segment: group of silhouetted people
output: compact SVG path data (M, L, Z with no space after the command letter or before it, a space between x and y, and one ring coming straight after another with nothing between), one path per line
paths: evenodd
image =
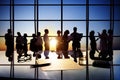
M113 48L112 50L113 42L113 32L110 28L108 31L108 32L104 29L100 35L99 31L98 34L99 38L95 39L95 35L94 37L95 32L93 31L90 32L90 36L91 44L90 42L91 47L90 56L91 59L101 59L108 60L106 59L111 60L113 59ZM99 39L100 39L100 53L98 50L96 46L97 46L96 41ZM95 51L96 51L100 54L99 55L98 57L93 56L95 55Z
M43 50L43 42L44 40L44 45L45 49L44 51L44 55L46 59L49 59L50 42L48 34L49 34L49 30L47 29L45 29L44 32L43 40L42 39L40 31L39 33L38 31L36 36L36 34L32 34L32 40L31 38L30 43L28 43L27 36L26 32L23 36L22 36L20 32L17 32L16 43L16 48L18 55L19 59L23 54L26 58L28 56L27 51L28 53L28 44L30 44L30 49L33 53L33 56L36 56L37 58L41 58L41 54ZM74 56L74 61L77 62L77 54L79 54L79 57L83 57L83 56L82 52L80 48L81 48L81 44L80 42L83 36L83 34L82 33L78 33L77 31L77 27L74 27L73 29L73 33L70 34L69 30L65 30L63 35L62 35L60 30L57 31L57 35L56 39L57 41L56 48L56 52L58 55L57 59L62 59L63 55L65 59L66 58L69 58L68 53L69 42L72 41L72 48ZM96 50L99 54L98 58L104 59L108 57L109 55L109 58L112 58L113 54L112 49L113 36L113 32L112 30L108 30L108 34L106 30L102 30L104 31L100 34L99 32L98 35L100 37L96 39L95 38L94 34L96 33L93 31L90 32L90 41L91 39L90 47L91 45L90 57L91 59L95 59L95 52ZM9 60L13 59L12 58L12 54L14 50L14 41L13 36L11 30L12 29L8 29L8 33L5 34L5 41L7 48L6 52L6 56L9 57ZM97 41L99 39L100 39L100 52L97 48L96 40ZM67 35L71 34L70 35L70 36Z

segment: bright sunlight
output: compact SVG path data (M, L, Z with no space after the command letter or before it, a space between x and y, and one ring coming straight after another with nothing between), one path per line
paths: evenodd
M55 51L56 49L57 40L55 38L51 38L53 39L50 39L50 49Z

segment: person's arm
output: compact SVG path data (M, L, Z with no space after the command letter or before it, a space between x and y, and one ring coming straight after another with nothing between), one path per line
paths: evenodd
M99 40L99 39L98 37L95 41Z

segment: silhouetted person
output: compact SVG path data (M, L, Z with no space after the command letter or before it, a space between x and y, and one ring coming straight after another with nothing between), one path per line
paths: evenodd
M14 49L14 39L12 34L11 29L8 29L7 33L5 35L5 43L7 48L6 53L7 58L8 56L8 61L12 61L13 60L13 56L12 56Z
M24 44L23 48L25 57L27 57L28 56L27 51L28 51L27 40L27 34L25 33L23 37L23 46Z
M108 36L105 29L104 29L101 34L99 33L98 33L100 40L100 51L101 49L99 57L105 59L107 56L107 40Z
M113 59L113 30L109 29L108 32L108 54L110 59Z
M66 30L64 33L63 37L62 38L62 43L63 41L62 45L63 43L62 49L62 53L63 51L64 58L69 58L68 53L68 49L69 37L68 39L69 30Z
M33 57L35 57L35 52L39 51L38 50L36 44L37 39L35 34L32 34L32 38L33 37L30 42L30 49L33 53Z
M93 32L92 30L90 33L90 42L91 40L90 45L91 46L90 57L92 59L96 58L94 57L95 51L99 52L96 46L96 42L98 39L99 38L95 39L94 33L95 34L94 30Z
M20 32L17 32L18 37L17 35L16 40L16 46L17 52L19 55L19 57L21 57L23 52L23 44L24 46L23 41L23 37L22 37Z
M72 48L74 52L75 58L74 56L74 61L77 62L76 56L78 51L80 57L82 57L83 56L80 48L81 47L80 44L81 46L80 42L82 37L82 34L78 33L77 32L77 28L75 26L73 29L74 32L70 35L72 38L72 42L73 42L72 44Z
M39 31L37 34L37 40L36 44L38 51L37 57L40 58L41 58L41 55L43 48L42 44L43 46L42 36L41 38L41 33Z
M58 29L57 34L58 36L56 38L57 42L56 47L56 51L58 55L58 59L61 59L62 57L62 40L61 31L59 30Z
M49 53L49 47L50 49L49 45L50 47L49 41L49 37L48 36L49 32L48 29L45 29L44 31L45 33L43 37L45 44L44 43L45 49L44 54L46 59L49 59L49 55L48 57Z

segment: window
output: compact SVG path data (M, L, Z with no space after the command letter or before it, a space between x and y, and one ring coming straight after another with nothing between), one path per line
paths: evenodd
M120 1L118 0L0 0L0 80L2 76L3 77L18 78L22 78L29 79L27 78L37 79L53 79L58 80L62 79L59 71L50 71L44 72L42 71L38 68L30 68L30 66L36 64L35 61L38 59L35 57L24 57L24 54L20 60L16 51L16 40L17 32L20 32L23 36L25 32L29 36L27 37L28 43L28 49L29 51L30 45L29 45L31 38L32 40L32 34L37 34L37 32L41 32L42 40L43 38L45 28L46 29L50 30L48 35L50 40L50 57L52 60L54 57L57 59L56 49L56 45L53 46L54 43L51 43L51 41L55 39L57 35L57 30L61 30L63 36L65 30L69 30L70 32L69 36L73 31L73 27L77 27L77 32L84 34L80 42L80 48L83 53L83 57L79 59L79 54L76 56L78 56L77 60L78 60L77 64L81 66L81 70L70 70L66 71L65 69L63 76L63 79L68 80L118 80L120 77L120 72L117 71L120 69L120 58L119 60L120 54L120 22ZM96 40L99 37L97 32L101 33L103 29L107 30L112 29L114 33L113 36L113 47L114 51L113 52L113 62L111 61L105 63L101 61L102 62L98 62L94 60L90 59L90 49L91 49L89 36L90 32L90 31L94 30L95 32L95 36ZM5 44L5 40L4 36L9 28L12 30L14 37L14 50L13 61L10 61L9 57L6 56L6 51L5 51L7 48ZM72 41L70 41L68 49L69 49L69 51L70 59L74 59L73 56L72 45ZM96 65L96 63L103 63L102 65L103 65L107 63L113 66L110 66L104 67ZM43 44L43 51L41 55L43 60L45 54L44 53L44 41ZM100 40L99 40L95 43L97 43L97 48L100 49ZM34 52L28 51L29 56L33 56ZM95 56L98 56L99 53L96 52Z

